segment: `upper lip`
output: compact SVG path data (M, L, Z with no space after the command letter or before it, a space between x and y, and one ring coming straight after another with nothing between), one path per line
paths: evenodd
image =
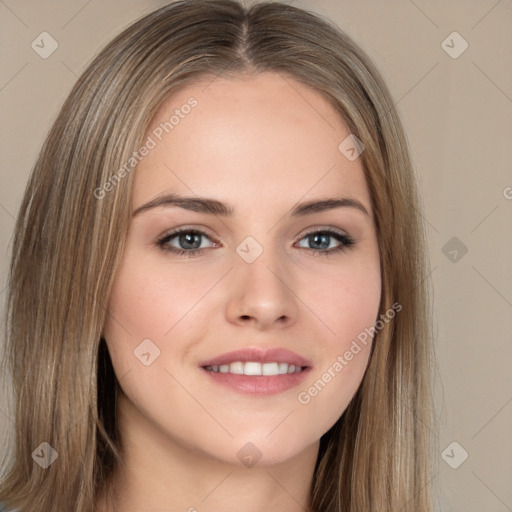
M229 364L233 362L255 362L266 363L275 362L292 364L296 366L307 367L312 366L312 363L308 360L289 350L282 348L246 348L228 352L198 364L202 367Z

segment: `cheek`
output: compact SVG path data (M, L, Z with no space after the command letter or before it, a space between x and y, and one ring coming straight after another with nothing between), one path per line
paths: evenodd
M125 258L118 272L110 295L109 308L104 330L104 334L118 379L130 372L140 370L142 365L136 358L140 347L145 349L140 354L145 354L150 349L152 359L162 350L161 341L162 335L170 329L174 322L168 305L173 303L170 297L162 300L169 292L165 288L165 283L160 279L155 279L154 273L145 264L139 264L134 257ZM179 307L179 302L174 300L175 307Z
M378 316L381 297L381 279L378 259L371 264L351 267L350 271L341 271L329 280L317 279L318 286L309 295L309 303L324 325L321 341L322 355L321 364L297 393L297 402L307 416L316 418L318 431L320 435L329 429L343 413L356 392L363 378L371 352L373 328Z
M134 257L126 259L117 276L111 294L109 305L109 315L106 322L105 335L113 340L126 337L139 342L146 338L163 339L188 313L193 306L203 296L210 281L214 282L214 276L201 278L178 271L170 272L168 268L151 262L146 264L143 259L138 260Z
M323 333L324 349L332 356L333 352L345 351L359 334L375 324L378 315L381 296L381 280L379 263L377 259L366 264L347 266L327 275L317 276L309 290L307 297L307 303L311 310L324 326Z
M111 293L104 334L118 380L129 374L123 385L129 388L129 382L138 382L135 388L143 386L145 381L149 378L147 385L151 388L151 395L156 399L158 394L155 390L162 389L162 377L167 380L169 375L163 371L168 368L174 371L188 363L188 353L191 343L191 337L208 331L208 318L213 314L211 310L203 311L205 291L213 287L218 280L218 274L210 268L203 268L200 272L174 268L171 272L167 260L155 262L150 260L136 250L127 251L117 274ZM137 391L130 397L137 402ZM149 352L150 356L142 356Z

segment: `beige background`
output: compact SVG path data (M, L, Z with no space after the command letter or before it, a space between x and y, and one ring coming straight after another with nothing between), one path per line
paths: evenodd
M424 199L431 266L429 278L433 290L434 322L439 373L437 404L440 427L434 472L437 491L437 510L463 512L512 512L512 379L512 226L512 0L440 2L420 1L290 0L286 3L308 8L332 19L352 36L373 58L387 80L401 112L407 130ZM3 303L10 241L16 215L31 168L50 125L75 80L98 50L132 20L167 3L159 0L61 1L36 0L2 0L0 4L2 51L0 87L2 168L0 179L0 297ZM45 30L58 42L58 50L45 60L30 47L33 40ZM455 30L470 46L457 58L450 57L441 44ZM15 431L5 397L0 398L0 430L6 438ZM470 456L455 470L442 459L441 452L455 440L458 444L445 460L458 462L465 449ZM444 45L453 53L461 50L463 41L450 36Z

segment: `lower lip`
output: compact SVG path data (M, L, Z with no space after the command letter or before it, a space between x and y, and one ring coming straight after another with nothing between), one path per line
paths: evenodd
M271 376L250 376L237 374L214 372L201 368L202 371L206 372L213 381L219 384L223 385L243 394L254 395L263 395L265 396L278 394L296 387L303 382L310 370L309 367L298 373L286 374Z

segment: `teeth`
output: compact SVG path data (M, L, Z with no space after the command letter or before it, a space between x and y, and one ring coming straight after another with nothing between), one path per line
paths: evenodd
M244 374L247 375L262 375L262 367L261 363L253 362L246 362L244 366Z
M277 363L266 363L262 365L262 375L268 376L269 375L278 375L279 373L279 364Z
M244 364L241 362L234 362L229 365L225 365L229 367L229 372L235 374L244 374Z
M302 367L291 364L274 362L267 363L251 362L244 362L239 361L229 364L206 366L206 369L213 372L220 373L244 374L250 376L271 376L303 372Z

